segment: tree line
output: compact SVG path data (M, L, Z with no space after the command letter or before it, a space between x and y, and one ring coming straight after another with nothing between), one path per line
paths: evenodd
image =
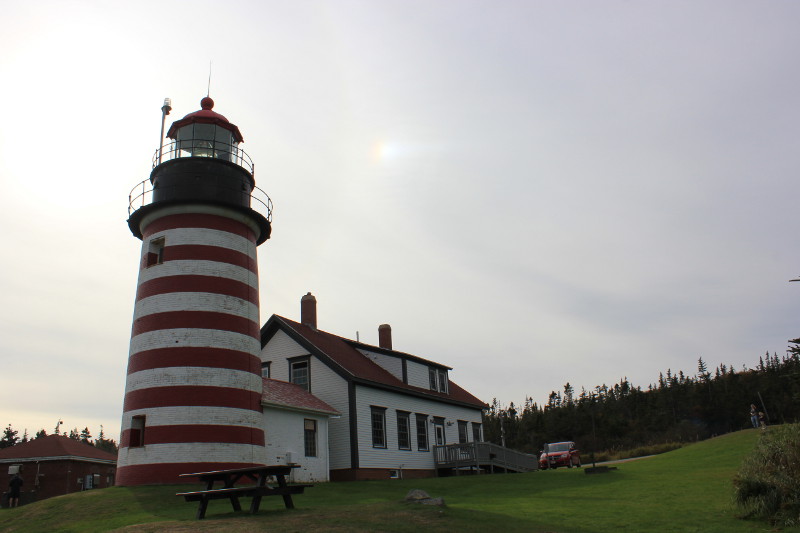
M520 407L512 403L502 407L495 398L484 416L484 436L486 440L528 453L537 453L546 442L575 441L584 452L615 451L665 443L692 441L751 427L749 411L752 403L764 414L768 423L786 423L800 421L800 338L792 340L786 355L780 358L777 354L761 356L755 368L737 370L731 365L721 364L712 371L701 357L698 361L697 372L691 375L670 370L660 373L657 381L645 389L632 385L626 377L611 386L601 385L589 390L576 391L569 382L564 385L563 390L551 392L545 405L539 405L528 396Z
M106 438L104 432L103 426L101 424L99 436L93 438L88 427L80 431L76 427L68 432L62 432L61 427L64 423L59 419L52 434L59 435L63 435L71 439L85 443L110 453L117 454L118 450L118 446L115 440ZM14 429L10 423L4 430L0 439L0 449L11 447L20 444L45 437L49 434L42 428L32 437L29 436L26 428L21 437L18 431Z

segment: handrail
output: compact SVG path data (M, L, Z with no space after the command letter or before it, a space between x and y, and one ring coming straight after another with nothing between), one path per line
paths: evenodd
M449 467L491 465L522 471L536 470L538 466L538 458L534 455L516 451L489 442L470 442L472 443L453 444L434 447L436 467Z
M132 213L145 206L150 205L153 201L153 188L149 178L139 183L132 188L129 194L128 216L130 217ZM272 219L273 204L267 193L255 185L250 194L251 203L250 207L260 214L265 217L269 223ZM235 191L240 192L238 188Z
M162 145L154 154L152 162L153 169L160 164L170 160L192 157L200 157L220 159L232 162L245 169L254 176L254 165L249 155L237 145L209 139L194 138L175 140Z

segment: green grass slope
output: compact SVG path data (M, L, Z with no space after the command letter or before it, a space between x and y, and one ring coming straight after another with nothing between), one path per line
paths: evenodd
M0 513L0 532L60 531L67 532L117 531L134 532L167 531L307 531L468 532L474 531L586 533L618 532L747 532L771 530L765 523L737 520L731 502L733 476L759 436L757 430L748 430L701 442L662 455L618 465L618 469L607 474L585 475L582 469L546 471L523 474L472 476L430 479L318 484L295 498L296 510L285 511L280 498L265 498L258 516L232 512L228 501L211 501L206 521L194 521L196 504L186 503L173 495L187 486L116 488L92 491L55 498ZM415 487L444 498L447 506L442 508L402 503L405 493Z

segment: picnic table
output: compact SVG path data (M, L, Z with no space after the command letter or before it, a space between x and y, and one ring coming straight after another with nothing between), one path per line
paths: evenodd
M294 508L291 494L300 494L304 492L304 488L314 486L306 484L287 484L286 477L294 467L298 469L299 465L262 465L252 467L204 472L180 474L180 477L196 477L205 483L205 489L200 491L177 493L176 496L183 496L187 502L200 501L196 517L200 519L204 519L209 500L218 499L229 499L234 511L241 511L239 496L252 497L250 513L257 513L263 496L282 496L286 509ZM256 483L240 487L235 485L243 478ZM278 486L271 486L266 483L269 477L274 477ZM215 483L222 482L222 487L214 488Z

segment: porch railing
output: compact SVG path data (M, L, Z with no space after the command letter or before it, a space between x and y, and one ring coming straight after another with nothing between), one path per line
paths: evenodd
M434 447L434 453L436 468L470 469L485 470L500 468L505 471L526 472L538 469L538 460L537 456L516 451L489 442L471 442L473 443L455 444Z

